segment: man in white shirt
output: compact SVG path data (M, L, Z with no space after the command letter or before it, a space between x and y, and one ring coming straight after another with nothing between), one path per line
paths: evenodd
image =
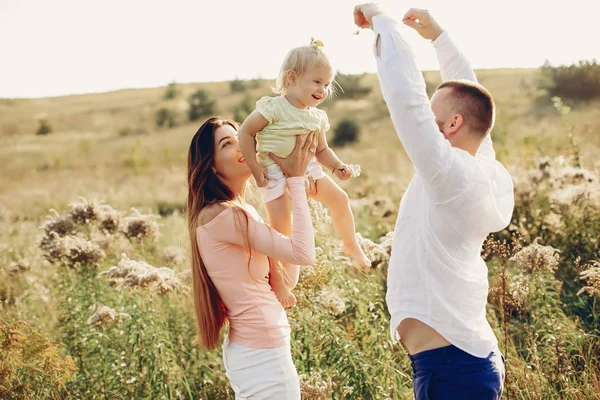
M396 131L415 169L415 174L401 201L395 232L388 274L387 304L391 315L391 332L396 342L399 338L409 354L413 369L413 384L416 399L499 399L503 389L504 367L495 335L486 319L486 308L488 289L487 267L480 255L483 243L488 234L503 229L509 224L514 206L512 179L504 167L496 160L490 133L494 119L494 104L490 94L477 81L469 62L426 10L410 9L403 18L404 24L414 29L424 38L432 41L439 61L443 83L429 101L426 94L425 83L411 50L400 34L398 26L373 3L355 6L354 15L355 23L362 28L372 28L376 35L375 51L381 88Z

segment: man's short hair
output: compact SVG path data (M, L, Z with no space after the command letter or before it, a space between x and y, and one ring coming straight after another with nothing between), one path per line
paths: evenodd
M465 125L469 127L472 131L479 133L484 136L490 131L493 126L495 117L495 105L491 95L484 87L475 82L464 80L452 80L443 83L438 86L437 90L444 88L451 89L451 95L455 100L453 107L454 112L463 115Z

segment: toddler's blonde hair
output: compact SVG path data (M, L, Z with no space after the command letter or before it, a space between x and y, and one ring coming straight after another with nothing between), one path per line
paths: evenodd
M303 46L292 49L286 56L283 62L278 76L276 80L276 86L272 89L275 94L285 95L289 86L288 77L288 73L293 70L296 74L297 78L301 77L304 73L313 68L325 66L329 67L334 72L333 66L325 53L321 48L316 47L310 46ZM333 84L329 86L329 90L332 91Z

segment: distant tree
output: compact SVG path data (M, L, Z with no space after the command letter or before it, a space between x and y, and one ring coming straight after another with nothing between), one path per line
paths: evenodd
M179 93L176 82L174 81L167 85L164 96L164 99L167 100L172 99L177 97Z
M235 79L229 82L230 86L231 92L243 92L247 90L248 86L248 85L245 80L241 80L236 77Z
M579 61L579 63L567 66L565 65L554 67L547 61L543 65L540 70L541 74L541 78L539 82L539 87L547 93L548 97L558 97L575 101L583 101L590 100L594 98L600 98L600 65L595 59L591 61Z
M49 123L48 123L46 119L40 119L39 122L39 126L36 132L36 135L46 135L52 132L52 129Z
M428 80L424 73L423 75L426 86L426 90L428 97L431 97L434 93L439 85L439 82L436 82Z
M176 120L174 112L167 108L163 107L158 109L155 115L155 122L158 127L166 127L171 128L176 125Z
M261 87L264 81L265 80L259 77L260 78L255 78L250 80L249 85L250 88L252 89L256 89Z
M333 138L332 145L337 146L342 146L351 143L358 141L360 130L360 126L359 122L355 119L349 118L344 118L335 126Z
M234 118L236 122L242 123L255 108L255 102L248 92L244 98L241 103L236 106L234 110Z
M188 116L190 121L194 121L200 119L201 117L215 114L216 108L216 102L209 91L205 89L199 89L188 98L189 106Z
M346 75L338 72L336 79L337 86L336 96L339 98L355 99L364 97L368 95L371 91L373 87L367 86L363 86L361 81L366 74L356 75Z

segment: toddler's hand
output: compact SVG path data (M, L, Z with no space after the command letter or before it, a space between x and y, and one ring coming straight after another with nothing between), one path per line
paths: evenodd
M265 166L259 165L259 166L255 168L252 172L255 179L258 187L262 187L266 186L268 182L267 177L267 170Z
M350 170L346 164L341 164L334 168L334 173L337 178L343 181L344 181L348 179L353 176L352 175Z

